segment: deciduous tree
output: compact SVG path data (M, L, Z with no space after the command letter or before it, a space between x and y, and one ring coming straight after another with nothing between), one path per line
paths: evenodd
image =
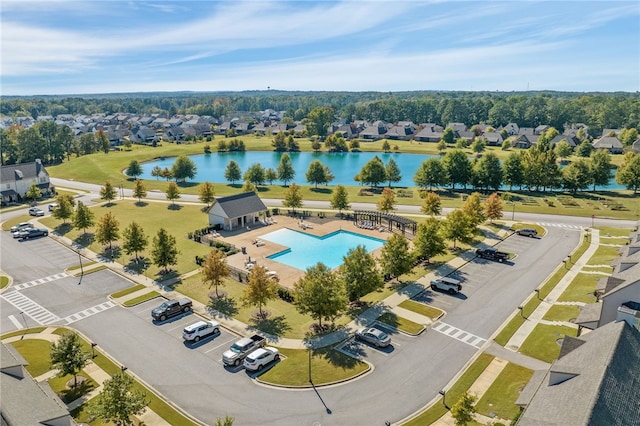
M295 213L295 208L299 208L303 206L302 198L302 194L300 188L294 182L285 190L284 197L282 203L283 207L292 208Z
M277 283L268 276L266 267L260 265L256 265L251 270L248 277L248 282L242 297L242 303L246 306L257 306L259 311L260 318L264 318L264 313L262 308L267 302L276 298L278 287Z
M471 395L465 391L459 400L455 403L451 409L451 414L454 419L455 426L465 426L473 421L475 417L476 410L474 405L477 399L476 395Z
M86 235L86 229L94 225L94 214L82 201L78 201L77 206L75 212L73 216L73 226L77 229L82 229Z
M338 274L328 268L322 263L319 262L314 266L307 268L305 275L294 284L296 310L302 314L309 314L313 319L318 321L318 325L322 328L322 320L333 321L347 309L347 299L345 292L344 284Z
M226 254L219 250L214 248L209 254L202 266L202 280L204 284L215 287L216 297L220 297L218 291L218 287L225 285L225 278L230 277L230 269L227 263Z
M573 152L573 149L565 139L562 139L556 144L554 149L557 157L563 160L571 156Z
M522 155L518 152L511 152L502 165L502 174L504 183L509 186L509 191L515 186L522 187L525 181L524 176L524 166L522 160Z
M101 129L100 128L96 134L96 140L97 144L102 151L106 154L108 154L110 150L111 147L107 134Z
M192 179L195 177L197 170L195 163L189 157L185 155L179 155L176 160L172 166L172 170L173 176L177 181L186 181L187 178Z
M484 206L485 216L487 218L493 223L493 221L502 217L503 215L503 206L501 197L496 193L492 193L487 199Z
M485 215L484 210L479 193L475 192L468 196L462 207L463 213L468 216L470 222L473 227L475 227L486 220Z
M387 213L394 209L395 201L395 193L388 187L383 189L380 200L378 201L377 206L378 210L382 212Z
M157 178L162 176L162 168L159 166L154 166L152 170L151 171L151 176L156 177L157 181L159 179Z
M620 184L625 185L629 189L634 191L634 195L640 188L640 154L635 154L631 152L627 152L624 157L623 163L620 166L616 174L616 181Z
M442 254L446 253L446 245L443 237L440 231L441 225L440 221L434 218L427 218L424 223L419 223L415 237L413 241L414 249L413 253L415 258L429 262L430 258Z
M67 219L71 218L74 212L74 205L75 203L72 196L67 194L63 194L56 197L56 202L58 205L52 212L52 216L57 219L62 220L65 224Z
M399 182L402 178L401 174L400 169L395 161L391 158L387 163L385 167L385 173L386 179L390 188L393 183Z
M330 203L332 209L338 209L340 214L342 214L342 210L350 208L348 200L348 193L346 189L343 185L337 185L334 189Z
M427 188L431 190L433 186L440 186L447 183L447 175L441 160L436 158L431 158L419 164L420 165L414 176L414 183L421 188Z
M441 199L439 195L433 192L427 192L424 199L423 203L421 207L421 212L433 216L440 215L442 211L441 203Z
M243 178L245 181L249 181L256 186L259 186L263 184L265 180L265 170L259 163L255 163L250 166L244 174Z
M176 243L175 237L169 234L164 228L160 228L157 234L153 237L151 256L155 265L164 269L165 273L168 272L168 267L177 264L177 257L179 253Z
M140 163L136 160L131 160L131 161L125 172L128 177L132 178L136 178L143 173L142 167L141 167Z
M268 183L269 181L269 185L273 185L273 181L277 180L278 178L277 171L272 168L267 168L265 171L265 179Z
M172 205L175 205L174 200L179 199L180 197L180 193L177 184L174 182L169 182L168 186L165 193L166 195L167 200L171 201Z
M73 375L74 379L74 388L77 384L77 373L85 367L89 359L89 354L82 349L82 341L78 334L74 332L65 332L57 342L50 343L50 354L51 364L60 371L58 376Z
M462 150L456 149L446 153L442 160L444 169L446 171L447 179L455 190L456 183L465 186L469 181L471 170L471 166L470 162Z
M308 133L311 135L316 135L323 139L327 134L328 128L334 119L334 111L332 107L326 106L321 107L315 107L309 112L305 121Z
M207 181L206 181L200 185L199 192L199 200L203 203L207 204L207 208L215 199L215 190L214 185Z
M136 179L134 184L133 195L136 198L138 198L138 204L142 203L141 202L141 199L146 197L147 193L146 188L144 184L140 179Z
M119 223L110 211L103 216L99 220L97 224L95 235L96 241L102 245L109 244L109 250L112 251L112 242L118 240L119 236Z
M444 237L452 241L454 250L457 245L457 241L465 241L469 239L475 227L471 223L469 217L461 210L452 210L446 217L442 229Z
M108 423L112 422L118 425L133 425L132 416L141 414L149 402L146 398L146 393L137 389L132 389L135 381L129 375L123 372L118 372L103 383L103 389L97 397L95 402L90 409L90 413L103 421Z
M123 248L126 254L129 255L133 253L137 262L138 258L138 253L144 251L148 244L148 238L145 234L141 226L135 222L132 222L124 229L123 234L124 241L123 242Z
M242 176L242 172L237 162L231 159L227 165L224 174L225 179L233 184L237 181L241 180Z
M295 175L295 171L291 162L290 156L286 153L281 156L277 169L278 179L282 181L285 186L286 186L288 182L294 179Z
M593 189L595 192L597 186L608 186L611 178L611 157L608 150L604 149L600 149L592 152L591 156L590 169L593 185Z
M42 192L41 191L35 183L32 183L29 188L25 194L26 198L31 200L35 203L36 200L42 196Z
M347 254L343 257L343 262L338 271L339 275L344 283L348 299L352 302L358 301L361 297L384 286L384 281L382 276L377 267L376 262L372 255L366 251L364 246L360 245L355 248L349 250Z
M380 262L383 274L387 276L396 277L400 281L400 276L410 270L414 261L413 255L409 249L409 243L406 237L402 235L394 233L384 244L381 255Z
M115 199L117 194L116 190L113 186L110 181L106 181L104 186L100 188L100 198L106 201L107 201L107 205L111 205L111 202Z
M587 160L581 158L566 166L562 171L562 175L563 187L569 190L573 193L575 193L579 190L583 190L589 187L589 186L593 180L589 164Z
M385 168L383 163L378 156L376 156L366 163L362 168L360 172L360 182L363 184L368 184L373 187L377 186L386 180L386 173Z
M318 160L313 160L310 164L308 169L306 173L306 178L307 182L315 185L315 189L319 184L326 183L327 179L325 171L325 168L322 163Z

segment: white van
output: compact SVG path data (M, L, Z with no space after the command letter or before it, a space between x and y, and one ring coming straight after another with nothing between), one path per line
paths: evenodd
M462 290L462 286L460 281L456 279L448 277L442 277L434 279L430 282L431 289L436 290L445 291L451 294L455 294L460 292Z

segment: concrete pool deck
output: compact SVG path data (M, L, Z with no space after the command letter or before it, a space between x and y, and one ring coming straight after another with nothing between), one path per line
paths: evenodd
M269 225L258 224L245 228L232 231L220 231L217 239L234 245L239 248L246 247L246 254L238 253L227 257L227 262L232 267L249 272L245 263L250 259L257 264L265 267L270 271L276 271L281 286L291 289L298 280L304 276L305 271L289 266L275 260L270 259L267 257L288 248L284 246L262 239L262 235L284 228L295 230L318 236L323 236L339 230L344 230L367 236L385 240L391 236L391 232L382 232L378 230L363 229L356 226L352 220L346 220L333 217L307 217L301 223L312 226L303 229L299 218L283 215L271 216L277 223ZM372 253L375 257L379 256L381 249L376 249ZM253 244L257 240L261 240L264 244ZM317 262L322 262L322 258L318 258Z

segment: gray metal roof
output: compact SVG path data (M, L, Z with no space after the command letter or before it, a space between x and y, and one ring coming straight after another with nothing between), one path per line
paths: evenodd
M610 323L580 337L566 340L569 347L562 351L564 355L553 363L541 383L530 382L529 386L534 387L533 397L520 417L517 426L568 425L640 425L640 343L640 333L622 321Z

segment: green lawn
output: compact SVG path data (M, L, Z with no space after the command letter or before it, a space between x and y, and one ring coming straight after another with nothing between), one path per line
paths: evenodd
M483 352L464 372L452 387L446 391L446 399L447 405L452 406L471 386L488 366L495 357ZM433 423L445 414L447 410L442 403L436 402L434 405L403 425L408 426L420 426L429 425Z
M208 218L198 205L182 205L178 202L179 209L171 209L169 204L154 202L150 202L143 206L138 206L135 201L125 200L115 201L110 207L105 204L91 207L97 221L108 212L112 213L119 222L120 235L122 236L123 230L134 220L143 228L149 240L149 245L143 254L149 260L153 238L159 228L164 227L170 235L175 237L179 252L177 265L172 268L181 274L197 269L194 259L196 255L205 256L210 252L210 248L203 244L197 243L187 238L187 233L208 226ZM88 246L89 249L97 253L103 253L103 246L94 241L93 236L94 229L89 229L87 235L71 227L69 223L65 224L50 216L43 218L42 222L59 233L73 240ZM132 256L128 256L122 251L118 251L115 260L133 269L137 267L135 262L131 261ZM162 279L163 275L159 274L160 269L154 265L150 265L145 274L150 277ZM122 240L112 243L117 247L121 246Z
M597 300L593 294L598 281L598 280L604 276L597 274L590 274L578 273L574 279L569 285L559 298L558 301L563 302L569 302L571 301L576 302L593 303Z
M154 290L153 290L141 295L137 297L130 299L123 303L123 306L127 307L131 307L147 301L161 296L162 295L158 292Z
M84 262L83 260L82 267L82 269L80 265L80 264L68 267L67 270L75 273L76 272L80 272L80 270L96 264L98 262L94 261L88 261Z
M47 372L52 369L50 358L50 347L51 343L47 341L38 339L26 339L17 341L11 343L24 358L29 363L25 368L33 377L37 377Z
M46 329L46 327L33 327L35 328L30 328L7 333L0 336L0 340L15 336L20 336L26 334L36 334Z
M407 300L402 302L398 305L403 308L417 313L432 319L435 319L439 317L443 314L443 311L437 308L432 307L423 303L418 302L411 300Z
M611 237L628 238L633 229L626 228L604 227L594 227L600 231L600 237Z
M0 289L2 289L6 287L9 283L10 282L9 277L4 275L0 275Z
M113 298L119 298L145 288L145 285L141 284L137 284L128 288L115 292L110 295Z
M85 381L81 385L74 388L68 388L66 385L69 380L73 380L73 375L57 376L49 379L48 382L52 389L62 400L66 404L68 404L76 399L98 387L98 384L85 373L81 372L76 376L85 378Z
M550 363L556 359L560 352L560 347L559 340L566 335L576 337L578 331L570 327L562 326L552 326L539 323L525 341L520 348L520 352L524 354L544 361Z
M599 246L594 254L587 263L590 265L611 265L612 261L619 256L619 251L622 247L606 246Z
M313 351L311 359L311 376L315 385L327 384L342 381L359 375L370 369L369 365L332 348L327 347ZM285 358L272 368L260 376L260 381L271 384L285 386L294 386L309 387L309 350L279 349Z
M476 404L476 408L477 412L486 416L491 416L492 413L498 417L504 419L512 419L519 413L520 408L514 404L521 392L533 374L532 370L526 368L513 363L508 363L504 369Z
M405 332L412 335L416 335L423 331L425 327L423 325L419 324L407 319L396 315L390 312L387 312L376 319L397 329Z
M569 321L576 318L579 314L580 310L578 306L570 305L552 305L543 318L544 320L553 321Z

